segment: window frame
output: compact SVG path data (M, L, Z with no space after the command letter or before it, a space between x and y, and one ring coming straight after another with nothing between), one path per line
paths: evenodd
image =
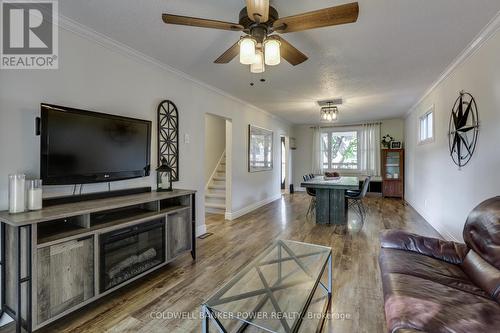
M434 142L435 140L435 125L436 121L435 114L435 109L433 104L432 106L427 109L418 119L418 126L417 137L419 145L422 145ZM428 127L429 123L428 119L429 115L432 115L432 121L431 136L423 139L422 138L421 134L422 130L422 122L425 121L427 126L426 131L427 135L429 132Z
M328 133L328 168L323 168L323 151L324 150L320 149L321 159L320 163L322 170L329 171L339 171L356 173L361 171L360 145L360 140L359 142L361 128L355 127L338 128L332 127L333 128L323 129L320 134L320 138L324 133ZM332 168L331 151L331 146L332 142L331 137L332 133L343 133L346 132L356 132L357 144L356 168L354 169L336 168Z

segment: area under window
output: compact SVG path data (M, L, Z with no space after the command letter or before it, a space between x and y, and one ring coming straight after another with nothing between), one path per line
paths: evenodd
M432 108L426 113L420 117L419 126L419 142L422 143L431 142L433 139L434 133L433 108Z
M322 168L328 170L359 170L358 145L358 131L330 131L321 133L321 160Z

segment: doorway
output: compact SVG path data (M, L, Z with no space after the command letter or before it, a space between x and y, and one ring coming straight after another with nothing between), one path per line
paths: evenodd
M286 159L287 161L286 146L286 139L283 135L280 138L280 152L281 152L280 156L281 160L280 169L280 179L281 183L280 187L282 191L283 192L286 188L286 177L287 171L286 173L287 166Z

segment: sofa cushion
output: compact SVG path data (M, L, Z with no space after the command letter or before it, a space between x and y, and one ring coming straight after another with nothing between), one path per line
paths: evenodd
M407 251L382 248L380 256L380 266L383 274L392 273L411 275L424 279L430 280L462 291L471 293L488 298L489 296L485 291L474 284L458 265L451 264L447 262L416 253Z
M397 273L384 272L382 276L384 291L386 319L389 331L394 333L406 329L438 333L440 332L475 333L496 332L500 326L500 305L489 298L480 296L460 290L428 279L412 275Z

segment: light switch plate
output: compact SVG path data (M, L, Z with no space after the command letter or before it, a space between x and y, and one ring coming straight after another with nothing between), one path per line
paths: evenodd
M190 138L189 134L185 134L184 137L184 142L185 144L189 144L190 142Z

